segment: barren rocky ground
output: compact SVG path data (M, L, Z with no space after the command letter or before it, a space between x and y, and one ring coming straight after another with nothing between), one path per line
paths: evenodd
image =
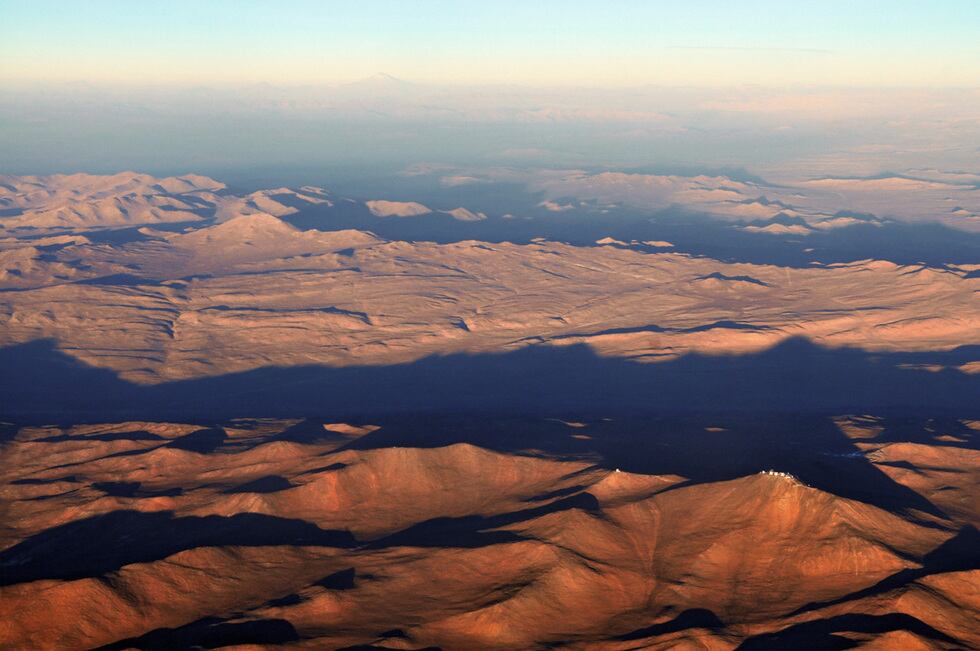
M980 264L963 257L941 264L890 256L844 260L716 257L646 234L638 236L470 238L490 217L469 209L431 210L420 203L348 199L311 186L238 194L205 176L159 178L131 174L0 178L0 647L22 649L157 648L598 648L980 648L980 302ZM887 234L902 226L838 224L819 191L787 222L787 207L759 201L734 229L739 238L816 238L801 232L853 227ZM700 179L698 201L713 205L755 190ZM564 216L565 195L551 181L548 197ZM931 195L918 193L909 211L927 211ZM957 196L969 227L972 193ZM586 188L596 202L605 190L593 179Z

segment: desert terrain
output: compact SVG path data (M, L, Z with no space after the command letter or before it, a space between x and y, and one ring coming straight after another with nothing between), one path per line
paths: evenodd
M611 649L980 648L980 267L977 184L923 173L919 179L825 180L775 187L708 176L539 174L527 180L541 202L526 216L389 198L350 198L313 185L244 192L203 176L156 177L130 172L113 175L0 176L0 647L14 649L178 649L227 647L285 649ZM661 209L680 202L691 212L671 221L635 214L639 204ZM915 240L952 243L918 255ZM857 245L843 253L832 247L843 232Z

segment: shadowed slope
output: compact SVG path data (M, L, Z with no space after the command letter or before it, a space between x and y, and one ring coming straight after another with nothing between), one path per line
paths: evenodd
M850 614L795 625L776 633L757 636L744 641L737 649L744 651L778 650L793 648L826 649L849 649L860 645L857 641L838 634L847 632L870 633L877 634L894 631L908 631L924 638L945 643L957 643L955 639L939 631L915 617L902 613L893 613L884 615Z
M888 592L906 586L920 578L938 573L980 569L980 533L973 526L967 526L921 559L921 567L903 570L869 587L854 593L843 596L833 601L810 604L800 609L794 614L806 612L849 601L854 601Z
M323 530L308 522L257 514L240 513L229 517L214 516L174 518L172 513L161 511L146 513L131 511L115 511L104 515L76 521L44 531L0 553L0 586L46 578L69 579L101 575L129 564L158 560L186 549L208 546L318 545L336 547L352 547L356 542L348 532Z

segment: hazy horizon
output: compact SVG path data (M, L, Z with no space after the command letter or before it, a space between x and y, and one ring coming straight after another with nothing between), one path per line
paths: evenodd
M978 155L980 119L980 5L968 1L873 3L833 2L802 6L764 0L743 3L591 2L494 3L294 2L282 9L272 2L173 2L141 8L110 0L78 4L5 0L0 5L0 144L3 172L21 174L139 171L166 175L194 171L257 190L269 181L286 184L314 183L365 196L387 192L407 167L423 164L474 168L500 166L540 169L674 170L680 173L732 169L777 182L833 175L868 176L919 169L968 170Z

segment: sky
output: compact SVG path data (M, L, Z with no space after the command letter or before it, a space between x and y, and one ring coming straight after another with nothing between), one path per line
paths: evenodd
M970 87L980 85L980 3L975 0L890 1L854 0L805 3L776 0L711 1L603 0L480 1L398 0L322 1L176 0L168 2L0 0L0 82L82 82L154 85L318 84L347 82L382 72L420 83L623 87L648 84L694 86L787 85Z

